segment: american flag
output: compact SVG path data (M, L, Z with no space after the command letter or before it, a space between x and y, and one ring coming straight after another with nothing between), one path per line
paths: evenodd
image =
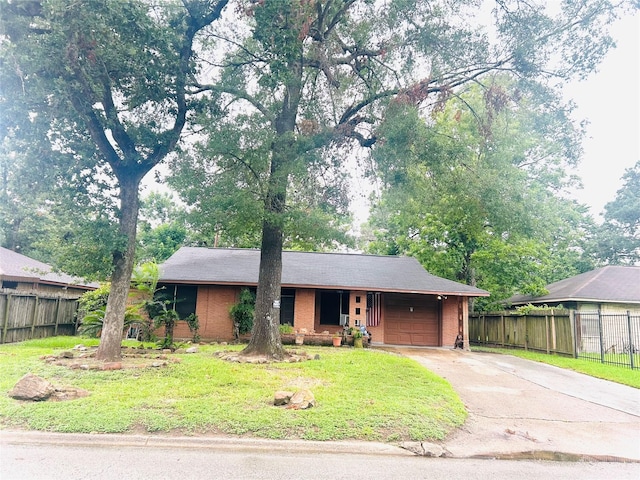
M366 325L373 327L379 326L382 312L381 295L380 293L367 293Z

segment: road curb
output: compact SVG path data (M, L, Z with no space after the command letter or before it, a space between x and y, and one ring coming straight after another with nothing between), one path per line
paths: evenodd
M250 438L218 437L201 436L203 437L121 434L85 434L30 431L15 431L1 430L0 435L0 443L9 444L39 444L97 446L106 447L126 447L191 448L210 449L266 451L339 453L369 455L415 456L415 454L396 445L357 441L316 441L294 440L277 440Z

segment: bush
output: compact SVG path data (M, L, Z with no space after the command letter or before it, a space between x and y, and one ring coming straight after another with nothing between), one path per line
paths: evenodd
M230 308L230 314L233 320L239 334L245 334L250 332L253 326L255 306L255 294L250 290L245 288L241 290L239 302Z

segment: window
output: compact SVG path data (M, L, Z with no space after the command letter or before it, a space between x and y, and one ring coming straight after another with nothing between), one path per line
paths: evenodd
M184 319L190 315L196 313L197 290L198 286L188 285L166 285L155 294L157 300L167 300L171 302L167 307L173 309L178 313L180 319Z
M9 281L3 280L2 283L2 288L11 289L17 289L18 285L18 282Z
M319 292L320 294L320 323L324 325L340 325L340 315L349 313L349 291L336 291L324 290Z
M281 301L280 320L280 324L288 324L292 326L294 325L294 317L295 295L295 289L281 289Z

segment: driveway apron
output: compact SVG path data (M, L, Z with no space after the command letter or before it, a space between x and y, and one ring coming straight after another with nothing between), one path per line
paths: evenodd
M468 421L444 442L444 446L454 457L474 457L622 460L640 461L640 390L559 368L506 355L436 348L387 347L383 348L410 357L449 382L461 398L469 413Z

